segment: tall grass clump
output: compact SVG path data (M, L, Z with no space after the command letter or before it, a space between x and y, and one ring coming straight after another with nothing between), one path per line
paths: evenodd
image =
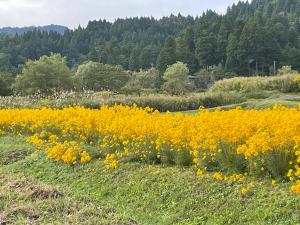
M299 75L295 74L288 74L284 75L267 77L237 77L229 79L225 79L217 82L211 87L211 91L216 92L228 92L232 91L245 94L249 94L258 92L263 91L276 91L285 93L296 92L300 90L298 85Z
M136 105L143 108L148 107L152 108L161 112L171 111L170 112L193 110L197 110L201 106L208 108L230 104L242 103L245 99L240 95L229 93L225 93L217 92L213 93L209 92L205 93L194 94L187 96L175 96L161 95L143 96L135 97L133 96L108 99L105 103L107 105L112 106L116 104L131 106Z
M71 106L82 106L88 108L97 109L104 105L112 106L116 104L130 106L136 105L143 108L150 107L161 112L171 111L170 112L180 111L195 110L202 106L207 108L231 104L240 103L245 100L240 94L215 92L201 93L196 93L184 96L173 96L160 94L156 94L136 96L133 95L129 96L111 93L87 92L65 92L63 93L55 93L50 96L44 96L39 94L28 96L18 96L0 97L0 108L39 108L43 107L56 108L60 109Z

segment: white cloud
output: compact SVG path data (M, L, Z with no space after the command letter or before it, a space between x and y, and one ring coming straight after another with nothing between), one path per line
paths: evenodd
M225 12L228 6L237 1L238 0L153 0L0 0L0 27L7 26L25 26L34 25L57 24L67 25L71 28L77 27L78 24L85 25L90 20L106 19L112 21L117 18L121 18L137 16L152 16L157 17L166 16L172 13L176 14L180 12L184 15L201 15L204 10L211 9L215 10L218 12Z
M5 11L19 10L19 9L23 10L30 9L37 9L42 7L43 5L43 1L25 0L0 0L0 12Z

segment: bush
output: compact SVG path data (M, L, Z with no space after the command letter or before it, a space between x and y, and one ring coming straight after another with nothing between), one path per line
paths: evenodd
M155 85L159 76L159 71L154 68L145 71L133 72L130 76L130 78L126 85L122 89L122 93L127 94L136 94L140 95L141 93L150 92L152 93L155 92Z
M65 59L58 54L53 54L50 56L43 56L38 60L34 61L30 60L25 64L20 75L18 75L13 86L14 92L21 94L26 95L38 93L51 94L56 91L60 91L69 90L73 87L71 73L65 62Z
M291 66L284 66L279 69L278 70L277 74L279 75L292 74L297 74L297 71L293 70Z
M166 82L165 82L163 86L163 90L172 95L183 95L189 92L193 89L193 85L190 82L188 78L189 69L188 69L187 65L181 62L177 62L177 63L170 66L169 66L165 72L163 77Z
M289 74L287 75L267 77L237 77L229 79L225 79L217 82L211 87L211 91L216 92L228 92L233 91L246 94L250 94L255 92L264 91L277 91L285 93L293 92L297 92L299 90L297 80L296 78L299 77L295 74Z
M236 74L231 72L227 72L222 66L212 66L206 69L202 69L195 74L195 86L200 89L203 90L205 90L212 86L213 83L224 78L230 78L236 76Z
M104 90L115 91L121 90L121 88L125 86L129 79L129 74L120 66L116 66L110 65L94 62L86 62L78 67L75 76L74 81L75 79L75 85L76 89L81 91L84 90L100 91Z

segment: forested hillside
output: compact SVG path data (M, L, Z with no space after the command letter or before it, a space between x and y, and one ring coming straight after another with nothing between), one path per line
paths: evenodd
M5 34L12 35L19 34L17 35L23 34L29 31L38 30L42 31L43 32L47 32L54 31L63 34L68 28L64 26L56 25L55 25L51 24L53 25L40 26L18 27L6 27L0 28L0 34Z
M48 55L52 52L59 53L67 58L68 66L75 67L86 60L101 62L105 64L121 65L125 69L134 70L147 69L154 66L163 72L168 65L181 61L188 64L190 73L194 73L204 68L206 69L214 65L219 65L231 74L247 75L256 73L263 74L272 74L274 70L274 61L277 68L283 65L291 65L295 70L300 70L300 0L254 0L250 3L246 2L240 2L228 8L227 13L223 15L218 14L212 11L208 11L196 18L189 16L173 15L159 19L143 17L139 18L117 19L114 23L104 20L90 21L86 28L79 27L74 30L68 30L63 34L51 31L46 33L39 30L28 31L22 35L10 36L2 35L0 39L0 69L18 72L19 64L24 64L27 59L37 59L43 55Z

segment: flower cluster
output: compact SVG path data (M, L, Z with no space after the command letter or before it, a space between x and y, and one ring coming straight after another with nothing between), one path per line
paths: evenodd
M75 164L79 161L82 163L90 162L91 158L87 152L82 150L79 146L77 142L73 141L67 142L69 141L65 141L62 143L56 143L49 147L46 147L47 159L52 159L56 161L63 161L64 163L71 164Z
M107 169L116 169L118 165L118 163L116 154L107 154L105 159L104 162L105 165Z
M227 181L241 181L245 180L247 174L238 174L234 173L234 174L228 176L224 175L221 174L223 173L217 172L212 175L212 176L215 180L220 181L222 180Z
M202 108L195 115L165 113L163 114L148 108L143 109L135 106L117 106L111 107L104 106L99 109L88 109L81 107L75 107L60 109L12 109L0 110L0 130L5 133L26 134L32 134L28 141L47 153L47 158L71 164L78 162L87 162L91 160L89 154L80 148L81 144L93 145L102 154L107 154L104 163L109 169L116 169L122 158L126 157L132 160L152 163L175 164L186 166L193 166L196 174L200 176L206 171L223 171L227 174L231 171L235 171L234 175L225 177L219 173L214 174L214 178L218 180L228 179L233 180L243 179L244 174L253 174L261 176L268 176L275 180L288 180L292 182L294 192L299 192L300 168L300 108L288 108L278 105L270 109L260 110L245 110L238 108L226 111L219 109L212 112Z
M62 161L67 164L75 164L80 161L82 163L86 163L92 160L88 153L80 148L78 143L75 141L69 141L59 142L59 139L56 135L43 131L39 134L35 133L34 135L29 137L27 140L30 143L36 146L38 151L42 151L44 150L46 154L46 158L49 160Z
M300 194L300 181L297 181L295 185L292 185L291 190L293 192L297 194Z

